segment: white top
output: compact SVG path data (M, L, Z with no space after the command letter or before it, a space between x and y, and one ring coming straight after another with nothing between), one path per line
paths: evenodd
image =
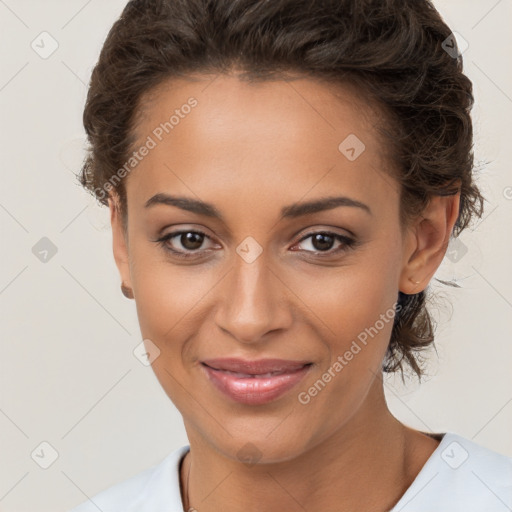
M413 482L391 512L512 512L512 458L496 453L454 433L448 432L437 436L443 436L440 444L427 461ZM181 461L190 448L187 444L172 452L158 464L124 481L102 491L68 512L160 512L184 512L180 494L179 469Z

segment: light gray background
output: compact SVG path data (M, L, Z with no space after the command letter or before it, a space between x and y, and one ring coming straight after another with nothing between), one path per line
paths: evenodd
M87 83L108 29L121 12L125 0L0 0L0 93L2 168L0 203L1 240L0 293L1 322L0 375L0 511L64 511L105 488L159 462L166 454L187 442L181 417L161 388L149 367L143 366L131 352L141 342L134 303L121 296L119 276L113 260L108 213L78 186L74 174L82 162L84 134L81 121ZM434 2L452 29L470 44L464 52L465 71L474 83L476 100L474 114L476 159L482 171L479 183L488 201L484 219L461 236L462 245L452 247L436 277L455 280L463 287L456 289L435 285L440 297L433 309L439 323L437 340L438 358L432 357L430 376L421 386L411 381L405 389L396 378L385 379L390 408L404 422L423 431L454 431L496 451L512 455L512 266L512 213L511 128L512 106L511 39L512 0L439 0ZM45 60L30 47L33 40L42 47L40 32L48 31L60 46ZM58 252L43 263L32 251L44 236L51 240ZM40 443L49 442L59 456L47 470L37 464L50 461L51 449ZM45 39L44 48L49 50L51 40Z

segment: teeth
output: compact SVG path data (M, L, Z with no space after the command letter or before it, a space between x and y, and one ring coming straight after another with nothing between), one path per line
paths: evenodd
M251 374L245 374L237 372L234 372L226 370L221 370L224 372L229 374L234 375L240 378L268 378L277 375L283 374L285 372L278 372L280 371L272 372L267 372L269 373L255 375Z

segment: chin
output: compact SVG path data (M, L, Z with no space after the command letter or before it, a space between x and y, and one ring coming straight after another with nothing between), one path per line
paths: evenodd
M303 433L299 439L296 434L306 431L297 426L293 433L284 427L279 433L279 421L274 421L272 427L260 428L255 425L251 428L240 428L239 432L235 432L233 428L229 428L230 436L224 432L219 434L221 439L213 437L210 432L206 432L209 445L215 444L214 449L228 458L245 464L250 467L259 464L271 464L284 462L292 460L300 456L311 448L309 440L304 438Z

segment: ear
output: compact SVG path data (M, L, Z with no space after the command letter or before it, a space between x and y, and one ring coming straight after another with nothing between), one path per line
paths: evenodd
M130 288L132 287L129 262L127 238L123 228L120 207L120 203L119 196L113 192L109 197L108 201L109 205L113 244L113 252L116 265L120 274L121 283Z
M406 294L415 294L426 288L430 280L435 273L444 258L454 225L459 214L460 190L455 195L445 196L433 196L425 209L416 221L408 227L404 247L404 260L400 277L399 290Z

